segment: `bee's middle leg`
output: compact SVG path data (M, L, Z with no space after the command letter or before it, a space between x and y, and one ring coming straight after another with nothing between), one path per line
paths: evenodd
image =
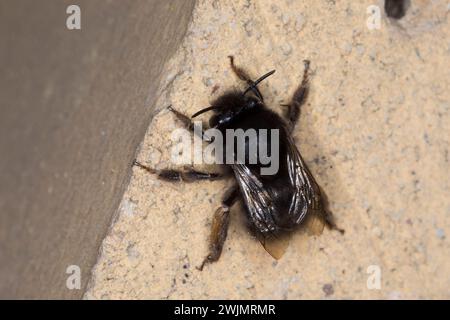
M198 270L202 271L205 264L210 263L217 261L220 257L227 235L229 225L230 215L230 208L236 201L239 197L239 190L237 186L233 186L226 192L222 201L222 206L216 210L213 218L210 237L209 249L209 253L203 261L200 267L198 267Z
M281 105L287 108L284 113L285 118L288 123L288 126L291 131L293 130L300 116L300 112L301 106L305 103L309 90L309 73L310 61L305 59L304 64L304 69L303 78L301 83L294 93L292 98L289 104Z

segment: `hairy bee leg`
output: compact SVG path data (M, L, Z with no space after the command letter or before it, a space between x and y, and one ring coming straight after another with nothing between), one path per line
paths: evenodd
M318 188L316 192L318 193L319 197L318 203L316 203L316 207L315 214L319 216L322 220L325 226L331 230L335 230L340 232L341 234L345 234L345 230L338 227L335 222L334 219L333 215L329 209L329 205L328 198L325 192L318 185L317 188Z
M244 81L248 84L252 84L253 82L248 74L245 70L241 68L236 66L234 63L234 56L230 55L228 57L230 61L230 66L232 70L240 80Z
M290 130L292 131L299 119L301 106L305 103L309 90L309 74L310 60L304 60L304 69L303 78L301 83L294 93L290 103L286 105L281 105L287 108L284 114Z
M227 190L224 196L221 207L217 209L214 215L212 223L210 238L209 249L209 253L202 262L201 266L196 269L202 271L206 263L211 263L217 261L220 257L227 235L229 225L230 215L230 210L231 206L235 203L239 196L239 191L237 185Z
M326 226L331 230L335 230L343 234L345 233L345 230L341 228L338 227L334 221L332 214L328 212L322 211L322 217L324 221Z
M255 83L250 77L248 73L242 68L235 65L234 60L234 56L230 55L228 57L230 61L230 66L232 70L240 80L245 81L249 86L255 94L257 96L262 100L264 100L262 95L261 93L255 84Z
M166 107L172 112L173 112L178 119L192 132L196 133L196 131L194 129L194 123L191 119L191 118L187 116L175 109L171 106ZM198 135L203 140L209 142L212 140L205 134L203 130L202 129L201 135L202 136Z
M135 160L133 164L134 165L143 169L149 173L157 175L159 179L171 182L180 182L182 181L187 182L191 182L201 180L216 180L220 179L225 178L225 175L217 173L210 173L193 170L194 169L181 171L179 170L172 170L168 169L162 170L156 170L142 164Z

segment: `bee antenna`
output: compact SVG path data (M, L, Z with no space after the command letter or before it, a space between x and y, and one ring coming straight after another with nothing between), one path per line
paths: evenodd
M205 108L198 111L191 116L191 118L194 118L201 114L211 110L218 109L218 107L216 106L211 106L206 108Z
M249 87L244 91L244 95L251 90L252 91L253 91L258 98L262 101L264 100L258 88L257 89L257 85L271 75L275 73L276 70L271 70L259 78L255 81L249 81Z

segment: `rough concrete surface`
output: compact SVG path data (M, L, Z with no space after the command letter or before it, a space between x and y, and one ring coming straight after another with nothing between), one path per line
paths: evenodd
M100 1L75 0L81 11L81 30L68 30L66 26L67 7L75 1L43 0L0 1L0 89L0 298L81 298L96 260L99 246L104 238L127 184L136 150L149 124L151 110L165 61L174 53L186 30L194 2L182 0L166 2L156 0ZM80 287L69 290L66 284L67 268L72 265L79 266L81 273Z
M217 263L206 266L203 272L196 270L207 252L207 241L211 219L225 189L232 181L199 182L174 184L161 181L136 167L115 221L104 242L85 299L146 298L254 298L258 299L363 298L450 298L450 259L449 255L450 215L449 157L450 83L450 48L449 7L446 1L414 1L401 21L389 21L381 9L381 27L373 30L367 27L368 7L374 4L383 9L383 1L253 1L235 0L231 1L198 1L184 44L166 68L166 79L155 108L161 111L153 118L137 158L155 168L177 167L170 160L172 145L171 132L182 125L165 108L168 104L189 115L206 106L227 88L242 85L230 71L226 56L233 53L238 64L246 67L255 78L274 68L277 72L260 86L268 105L277 111L288 100L300 81L303 70L303 59L310 59L313 72L310 95L294 135L298 146L313 174L328 196L331 208L339 225L346 230L345 235L327 230L320 236L309 236L301 230L293 235L287 253L276 262L249 233L244 225L242 210L238 205L233 208L230 228L222 257ZM378 267L381 275L379 290L372 286Z

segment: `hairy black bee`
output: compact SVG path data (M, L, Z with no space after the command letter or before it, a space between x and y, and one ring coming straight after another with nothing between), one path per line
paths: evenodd
M208 111L214 112L209 121L210 127L218 130L224 134L227 129L254 129L259 133L259 129L278 130L278 171L271 175L262 175L260 169L265 166L259 158L253 163L246 161L225 164L237 183L225 193L221 206L214 214L210 238L209 253L199 268L203 270L204 264L219 260L226 237L229 224L230 208L239 199L244 205L250 226L265 248L275 258L280 258L286 245L283 236L308 220L322 223L321 228L325 225L332 229L336 229L343 233L343 230L337 228L327 207L323 193L308 169L297 148L291 135L293 129L300 116L300 109L307 97L309 89L309 61L304 61L304 71L301 83L295 92L289 104L284 105L284 119L265 105L263 96L257 86L262 81L273 74L275 70L270 71L254 82L245 70L235 65L233 57L230 55L230 66L239 79L246 82L247 86L245 90L232 90L215 99L210 107L198 111L190 118L169 106L169 109L189 128L194 129L192 119ZM136 165L165 180L174 181L193 181L203 179L216 179L228 176L214 173L207 173L194 170L186 171L163 170L158 172L136 161ZM250 144L256 142L246 139L244 147L247 151ZM202 139L212 142L204 133ZM235 153L235 149L227 151ZM268 138L269 149L271 142ZM273 245L278 242L282 245ZM223 143L227 143L226 138Z

